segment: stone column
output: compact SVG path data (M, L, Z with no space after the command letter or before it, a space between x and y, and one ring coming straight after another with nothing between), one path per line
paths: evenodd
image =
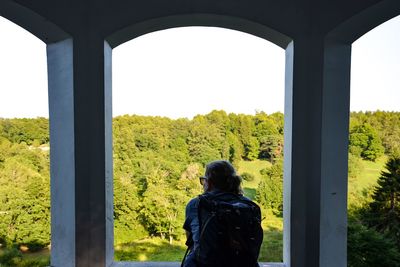
M347 157L349 110L350 62L351 46L321 37L310 35L295 39L287 48L285 119L284 211L284 263L291 267L343 267L347 266L346 258L347 238Z
M52 253L52 266L62 267L69 266L85 267L90 266L111 266L113 258L112 171L112 126L111 103L111 49L102 39L91 36L80 36L72 40L48 46L49 66L50 116L51 139L52 145L51 158L52 178L52 241L54 245Z

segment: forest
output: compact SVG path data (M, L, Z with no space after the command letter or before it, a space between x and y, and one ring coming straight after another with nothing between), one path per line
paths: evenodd
M127 260L180 261L185 249L183 226L185 205L193 197L201 193L198 177L203 174L206 163L216 159L226 159L232 162L242 177L245 194L260 205L267 219L263 221L265 241L260 261L282 261L283 141L284 117L282 113L267 114L259 111L254 115L236 114L215 110L205 115L198 115L191 119L173 119L162 117L127 115L113 118L114 202L114 224L116 260ZM350 117L349 134L349 187L348 266L400 266L400 112L352 112ZM49 127L47 118L30 119L0 119L0 266L44 266L49 265L50 229ZM372 175L371 166L377 169Z

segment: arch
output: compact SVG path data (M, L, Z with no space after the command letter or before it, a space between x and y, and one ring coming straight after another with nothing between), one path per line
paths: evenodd
M106 66L105 70L107 94L111 94L112 88L110 76L111 76L111 59L112 49L133 39L149 33L173 28L194 26L213 27L219 27L239 31L259 37L278 46L286 51L286 70L285 91L290 90L292 85L291 80L292 73L293 41L291 37L274 29L260 23L238 17L203 13L187 14L173 16L169 16L152 19L133 24L117 31L105 38L106 42L104 50ZM107 250L107 260L114 255L113 247L114 230L112 224L108 224L107 227L106 243L108 244L110 251ZM147 266L146 263L122 262L115 262L113 266L139 266ZM106 188L110 202L113 196L112 179L109 178ZM284 220L290 220L289 213L290 207L289 198L284 199L286 212L284 216ZM285 239L284 241L283 254L290 254L290 249ZM268 263L268 266L273 266L280 267L285 266L284 263ZM113 206L109 205L106 212L113 215ZM162 262L163 267L168 263ZM178 263L170 263L174 266ZM286 184L291 184L287 180ZM286 195L290 191L287 190Z
M359 13L354 15L346 21L339 25L337 27L327 34L327 38L334 40L339 41L346 44L351 44L363 35L370 31L381 24L399 15L400 15L400 1L396 0L384 0L372 6L371 6Z
M47 19L41 16L35 12L22 5L18 4L14 1L8 0L2 0L0 3L0 15L25 29L41 40L46 44L55 43L68 38L70 34L68 34L59 27Z
M291 41L291 37L259 23L237 17L211 14L191 14L189 15L169 16L145 21L131 25L116 32L107 37L106 40L110 45L113 48L132 39L151 32L178 27L193 26L220 27L240 31L257 36L273 43L284 49L286 49L288 45Z

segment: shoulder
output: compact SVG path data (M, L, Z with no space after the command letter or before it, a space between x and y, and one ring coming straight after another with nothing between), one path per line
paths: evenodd
M199 199L198 197L194 198L193 198L187 203L186 207L187 211L189 209L196 209L198 207Z
M251 199L243 195L240 195L240 197L242 200L253 201Z

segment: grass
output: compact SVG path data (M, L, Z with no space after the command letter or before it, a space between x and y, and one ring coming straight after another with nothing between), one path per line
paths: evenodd
M262 222L262 226L264 230L264 237L263 242L260 253L259 262L283 262L283 218L276 216L270 212L264 211L263 212L262 216L266 218ZM239 174L246 172L254 175L255 179L252 181L243 181L243 187L245 195L251 199L254 199L258 185L261 180L261 176L260 171L262 169L271 167L271 163L268 161L258 160L253 161L241 161L238 170Z
M265 211L262 213L265 218L262 222L262 226L264 230L264 236L263 243L261 247L259 259L260 262L283 262L283 219Z
M127 243L118 245L115 246L115 257L114 257L116 261L181 261L186 250L185 241L175 241L172 245L165 239L158 238L154 237L155 238L148 238Z
M379 158L374 162L365 160L360 160L360 172L353 178L349 178L348 188L349 194L349 205L354 204L350 202L356 201L357 198L363 198L366 196L366 192L372 187L376 185L381 172L384 170L386 161L388 160L387 156L383 156Z
M362 172L356 177L357 181L356 183L358 188L363 189L368 187L372 185L375 185L380 175L380 173L384 168L385 164L387 160L387 156L382 156L374 162L370 161L362 160L361 162L362 168Z
M240 174L246 172L251 174L255 176L253 181L243 181L243 188L245 195L251 199L254 199L258 185L261 180L261 176L260 171L261 170L265 168L269 168L271 165L271 163L267 161L261 160L257 160L253 161L242 161L239 163L238 172Z
M16 249L0 249L0 267L44 267L50 265L50 252L47 248L40 251L36 252L31 252L23 253Z

